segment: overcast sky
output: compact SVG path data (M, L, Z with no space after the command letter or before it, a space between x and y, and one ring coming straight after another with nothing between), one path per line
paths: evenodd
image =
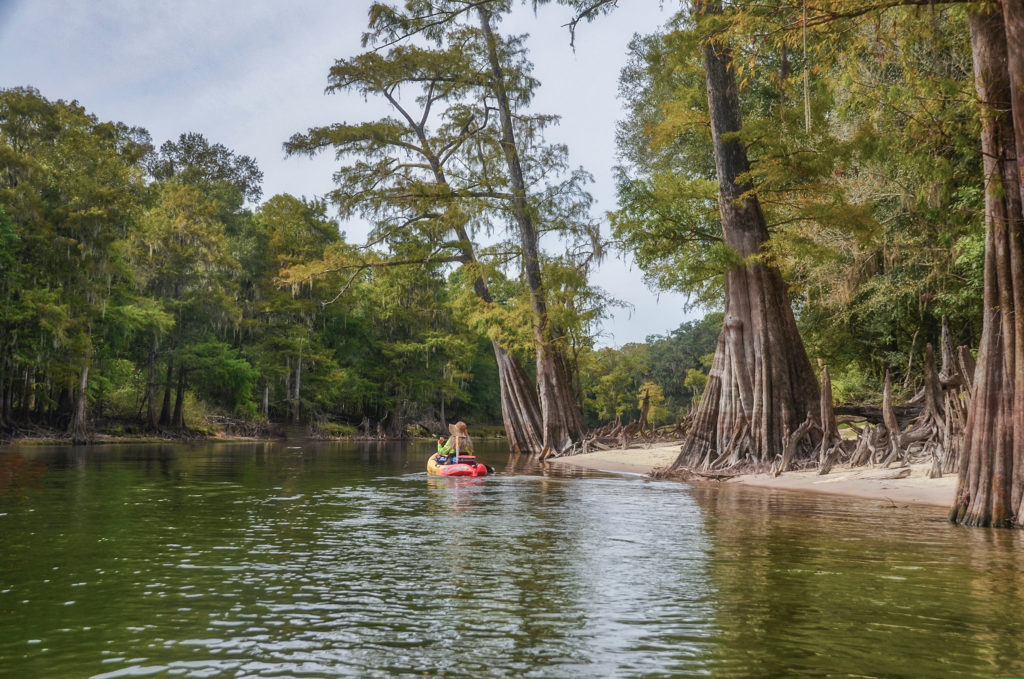
M75 99L103 120L116 120L148 129L157 145L186 131L197 131L239 153L254 157L264 173L264 198L285 192L300 196L322 196L332 187L333 158L284 158L281 144L295 132L344 120L354 122L381 114L380 106L356 97L323 94L328 70L335 60L359 54L369 0L250 0L244 3L209 0L89 0L0 0L0 87L32 85L49 99ZM631 35L653 31L668 18L657 0L621 0L618 12L580 28L574 54L568 44L566 8L523 9L504 22L503 31L531 34L528 45L541 86L533 110L562 115L562 123L548 137L569 144L572 164L584 166L595 178L596 216L614 208L615 123L623 114L617 95L617 80ZM593 281L635 308L617 312L604 326L603 345L618 346L672 330L694 315L684 313L681 295L652 292L643 285L640 271L628 260L606 260ZM349 241L363 240L365 224L342 223Z

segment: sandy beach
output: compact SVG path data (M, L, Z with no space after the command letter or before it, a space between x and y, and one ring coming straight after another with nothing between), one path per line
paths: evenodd
M953 502L957 484L957 476L953 474L937 479L928 478L929 463L911 465L909 475L904 478L885 478L893 475L894 469L868 468L838 468L826 475L818 475L816 471L788 472L776 477L766 474L751 474L739 476L725 482L775 489L851 496L869 499L886 500L901 504L922 504L949 507ZM672 464L678 454L679 444L646 448L617 449L553 459L551 463L612 472L640 474L650 474L654 469Z

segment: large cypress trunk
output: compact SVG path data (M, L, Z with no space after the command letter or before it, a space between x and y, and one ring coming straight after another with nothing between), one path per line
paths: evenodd
M964 437L963 458L956 500L949 516L952 521L972 526L1024 527L1024 359L1024 227L1022 163L1024 159L1024 27L1024 5L1018 0L1005 0L1001 5L985 5L972 9L969 19L976 88L983 106L982 129L982 149L986 179L986 237L983 324L972 399Z
M535 389L520 362L496 341L492 340L492 345L497 363L503 422L511 452L516 453L531 453L543 450L543 443L541 431L541 418Z
M750 263L734 268L726 274L725 318L708 381L691 429L669 474L688 468L743 466L765 468L783 453L784 437L819 408L819 389L797 329L788 298L788 289L778 270L756 259L769 235L757 197L748 193L752 187L740 179L750 170L746 150L734 134L741 128L737 89L729 50L713 39L703 48L715 159L720 188L719 200L724 238L729 247ZM803 456L813 452L813 442L804 441ZM716 10L697 2L696 11Z
M543 449L542 421L536 391L518 358L507 350L498 340L491 339L498 372L500 399L504 426L511 453L540 453ZM464 225L455 219L453 228L458 239L465 264L476 266L478 262L468 233ZM493 304L493 298L483 274L478 274L474 281L474 292L484 304ZM438 161L435 157L432 161L437 184L447 187L447 181ZM442 397L442 425L444 419Z
M547 309L540 265L539 240L526 195L525 183L515 137L511 108L504 80L504 74L498 53L497 39L492 30L490 13L483 7L478 7L478 14L488 53L492 91L498 111L502 130L501 145L506 164L512 197L511 205L520 239L524 273L530 293L537 372L537 390L541 417L542 453L565 451L584 436L585 430L582 414L574 398L569 377L560 358Z
M542 423L536 391L520 361L497 340L491 339L498 372L500 401L504 426L511 453L538 453L543 450ZM474 291L483 303L490 304L494 301L483 275L478 275L474 282ZM460 226L456 228L467 263L476 263L475 255L464 227Z

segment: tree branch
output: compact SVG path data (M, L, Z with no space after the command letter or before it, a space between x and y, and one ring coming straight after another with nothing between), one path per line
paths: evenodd
M595 0L591 4L582 10L567 23L562 27L568 27L570 34L570 47L575 51L575 37L577 25L583 20L592 18L595 13L606 6L618 7L618 0Z

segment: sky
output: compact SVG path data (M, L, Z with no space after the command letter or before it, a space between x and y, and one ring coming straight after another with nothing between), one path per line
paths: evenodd
M250 0L244 3L209 0L89 0L0 0L0 87L33 86L49 99L76 100L97 117L147 128L156 145L187 132L198 132L238 153L254 157L264 173L264 199L279 193L310 197L322 196L332 188L333 157L329 154L313 158L285 157L281 144L293 134L315 126L371 119L386 111L380 104L356 96L324 94L328 70L336 59L358 55L370 0ZM620 0L620 8L609 16L578 27L575 52L569 45L567 7L522 8L501 25L505 33L529 33L528 47L541 85L531 110L561 115L561 125L548 133L549 140L569 145L571 164L585 167L594 177L595 216L599 216L608 235L605 212L614 209L615 124L625 114L617 98L618 78L632 34L653 32L669 18L658 0ZM699 314L684 311L685 299L681 294L649 290L629 256L611 255L593 276L592 282L633 306L618 310L602 326L601 346L618 346L670 331ZM360 222L341 222L350 243L363 240L367 226Z

